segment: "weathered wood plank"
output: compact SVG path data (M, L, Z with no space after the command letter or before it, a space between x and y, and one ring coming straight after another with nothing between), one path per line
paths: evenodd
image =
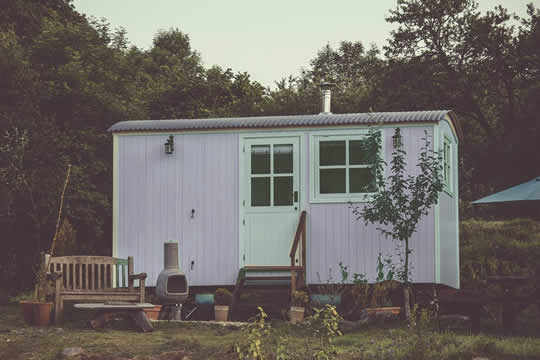
M67 289L71 289L73 288L71 282L70 283L71 277L71 268L70 264L66 263L66 271L65 275L66 281L66 287Z
M64 276L55 283L55 308L58 313L56 319L60 319L64 300L91 301L114 301L133 302L144 303L145 282L146 274L132 274L133 258L121 259L118 261L102 261L103 257L80 257L74 261L70 261L69 257L65 257L54 263L50 270L56 270ZM139 280L140 285L138 289L134 289L133 282L136 278ZM84 262L80 259L91 260L96 260L100 262ZM137 321L144 322L142 318ZM144 327L144 323L140 324Z
M132 257L128 257L128 276L132 274L133 274L134 269L133 264L133 259ZM128 279L128 291L133 291L133 281L129 280L129 277Z
M84 286L85 289L89 289L89 276L88 272L89 264L83 264L84 268L84 277L85 281Z
M82 263L79 263L78 266L79 270L78 275L78 279L79 283L78 284L80 289L82 289Z
M51 262L56 263L68 263L72 264L89 263L113 264L121 263L125 261L125 259L109 257L105 256L66 256L62 257L55 257L51 258Z
M97 288L100 289L102 288L101 270L101 264L96 264L97 266L97 276L98 284Z
M120 287L120 267L117 263L116 265L114 265L116 277L116 287Z
M95 275L94 271L95 267L95 264L90 264L90 286L89 288L93 290L95 289L95 284L94 286L95 280Z

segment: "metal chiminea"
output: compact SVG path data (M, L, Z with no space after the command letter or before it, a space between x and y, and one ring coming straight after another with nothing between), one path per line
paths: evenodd
M164 244L164 264L165 268L161 272L158 277L156 285L156 295L160 301L164 305L164 309L160 318L168 320L181 320L181 304L188 298L189 288L185 274L180 269L178 251L178 242L168 242Z

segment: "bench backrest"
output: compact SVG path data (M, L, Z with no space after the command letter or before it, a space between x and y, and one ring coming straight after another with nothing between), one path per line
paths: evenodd
M63 256L61 257L52 257L50 260L49 271L54 272L60 272L63 274L62 278L63 288L70 290L79 290L83 291L119 288L128 288L128 275L133 273L133 258L124 259L102 256Z

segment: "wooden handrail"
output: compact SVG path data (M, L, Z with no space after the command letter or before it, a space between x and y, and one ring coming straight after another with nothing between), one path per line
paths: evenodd
M301 214L300 218L293 243L290 253L289 257L292 258L294 257L297 251L298 245L301 238L301 234L306 231L305 230L305 226L306 216L307 213L304 209Z
M291 296L296 290L296 277L295 256L301 239L302 241L302 250L300 268L302 272L303 279L305 279L306 267L305 269L306 243L306 217L307 213L306 211L302 211L293 243L290 253L291 265Z

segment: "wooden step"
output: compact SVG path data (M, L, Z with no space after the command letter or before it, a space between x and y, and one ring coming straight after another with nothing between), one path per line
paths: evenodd
M302 267L298 266L290 267L292 266L246 266L244 267L245 271L294 271L298 271L302 269Z
M291 280L291 276L250 276L246 276L245 280L247 281L258 280Z

